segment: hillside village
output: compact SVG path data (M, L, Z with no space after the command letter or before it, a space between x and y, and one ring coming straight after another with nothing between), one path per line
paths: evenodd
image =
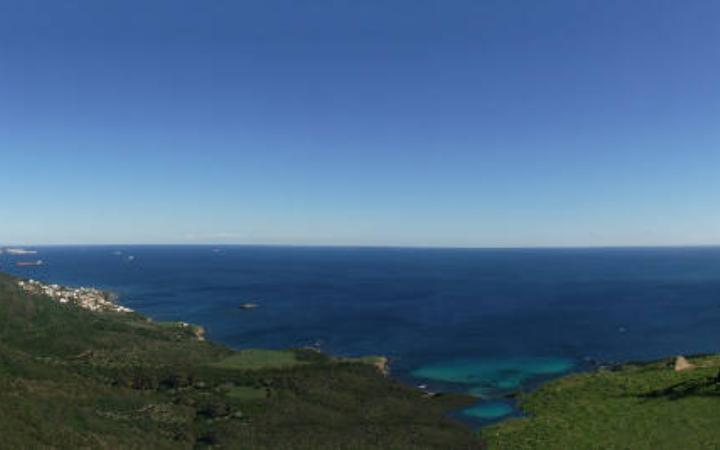
M44 284L35 280L22 281L22 280L17 283L21 289L30 294L47 296L56 301L63 304L73 304L92 311L128 313L133 311L132 309L116 304L109 300L107 294L97 289L85 287L73 288L62 286L55 284Z

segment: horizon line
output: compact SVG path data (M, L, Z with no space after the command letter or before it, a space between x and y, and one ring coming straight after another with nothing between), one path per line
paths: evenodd
M1 244L0 249L17 248L77 247L237 247L306 248L387 249L411 249L464 250L563 250L604 249L651 249L696 248L720 248L720 243L704 244L648 244L626 245L563 245L553 246L549 245L505 246L470 246L403 244L309 244L275 243L63 243L61 244Z

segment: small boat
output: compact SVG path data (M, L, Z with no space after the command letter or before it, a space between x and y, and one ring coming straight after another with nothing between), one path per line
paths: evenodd
M16 263L17 266L23 267L36 266L40 266L44 264L45 263L41 260L36 260L38 261L21 261Z
M244 303L238 306L240 307L238 308L248 310L257 308L259 305L255 303Z

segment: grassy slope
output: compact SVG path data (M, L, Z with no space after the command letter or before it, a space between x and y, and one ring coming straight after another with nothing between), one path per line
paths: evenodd
M433 399L424 399L420 393L382 376L376 368L364 362L335 360L313 351L264 352L258 351L238 353L212 343L197 341L190 329L151 322L137 314L92 313L40 297L29 297L17 288L15 279L0 274L0 434L3 448L101 448L176 449L209 447L258 450L429 449L476 449L481 447L471 431L441 415L447 410L467 403L468 399L451 395Z
M703 449L720 448L720 384L716 380L720 359L717 355L691 359L699 367L691 371L675 372L668 361L639 365L626 365L619 370L573 375L549 383L527 397L522 404L529 414L529 418L511 420L483 430L482 434L491 449L648 449Z
M248 349L236 353L216 362L209 364L212 367L224 369L253 370L273 368L287 368L307 363L300 360L296 352L290 351L279 351L256 349Z

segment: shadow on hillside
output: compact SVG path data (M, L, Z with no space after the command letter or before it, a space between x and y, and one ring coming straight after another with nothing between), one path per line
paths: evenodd
M688 397L695 396L711 397L720 396L720 372L715 376L711 377L707 377L690 380L675 384L665 388L650 391L639 395L640 398L651 399L665 398L669 400L677 400Z

